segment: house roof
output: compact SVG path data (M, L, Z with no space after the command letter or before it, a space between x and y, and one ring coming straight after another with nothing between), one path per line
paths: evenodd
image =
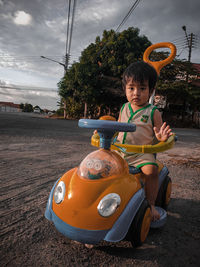
M200 64L196 63L192 63L193 67L198 71L199 77L200 75Z
M19 104L15 104L12 102L2 102L4 101L0 102L0 106L4 106L16 108L20 108L20 105Z
M198 87L200 87L200 64L196 63L193 63L193 67L196 69L197 73L197 77L193 82L192 80L192 84Z

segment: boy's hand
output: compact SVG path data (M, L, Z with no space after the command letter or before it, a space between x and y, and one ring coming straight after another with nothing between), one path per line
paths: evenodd
M169 137L170 135L171 137L172 133L169 125L167 126L166 127L166 122L164 122L162 126L161 126L159 130L157 127L155 127L153 128L155 133L155 135L158 141L162 142L166 141Z

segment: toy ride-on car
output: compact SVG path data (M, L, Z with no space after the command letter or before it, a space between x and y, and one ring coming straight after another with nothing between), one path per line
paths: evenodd
M130 241L133 246L139 246L144 242L148 234L150 227L160 227L164 225L167 216L164 208L169 204L171 189L171 181L168 175L168 169L159 162L159 191L156 204L160 206L157 208L161 215L160 220L151 223L151 215L150 206L145 196L145 192L142 178L142 174L138 169L130 168L127 163L115 150L125 149L128 152L133 151L145 153L156 153L171 148L174 143L174 136L172 136L166 141L153 146L132 146L112 142L115 132L126 132L135 131L136 127L134 124L122 123L109 120L97 120L81 119L78 126L93 129L97 129L99 135L93 135L91 144L100 148L91 153L81 162L79 166L67 171L61 178L57 180L52 189L46 206L45 217L49 220L53 222L58 231L70 239L83 243L92 244L96 244L103 240L111 242L117 242L125 239Z

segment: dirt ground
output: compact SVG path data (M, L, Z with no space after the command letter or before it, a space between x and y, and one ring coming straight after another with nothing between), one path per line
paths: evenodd
M200 134L200 130L190 129L174 129L179 139L174 148L159 155L159 159L168 166L173 183L172 199L169 206L167 223L162 229L150 231L146 241L139 249L132 248L130 242L122 241L118 243L108 243L104 241L100 243L92 249L88 249L81 245L75 244L59 233L51 222L44 217L44 213L49 193L54 183L62 174L78 164L87 154L95 149L90 144L91 131L78 128L77 121L68 121L47 119L31 114L12 114L0 113L0 178L1 182L0 193L0 266L136 266L167 266L200 266Z

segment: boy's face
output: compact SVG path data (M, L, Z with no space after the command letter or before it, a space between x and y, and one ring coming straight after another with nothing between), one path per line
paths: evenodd
M144 81L142 84L139 82L134 81L133 79L129 79L126 85L126 95L127 99L131 104L132 105L141 107L146 105L148 103L150 95L149 90L149 86L148 81Z

